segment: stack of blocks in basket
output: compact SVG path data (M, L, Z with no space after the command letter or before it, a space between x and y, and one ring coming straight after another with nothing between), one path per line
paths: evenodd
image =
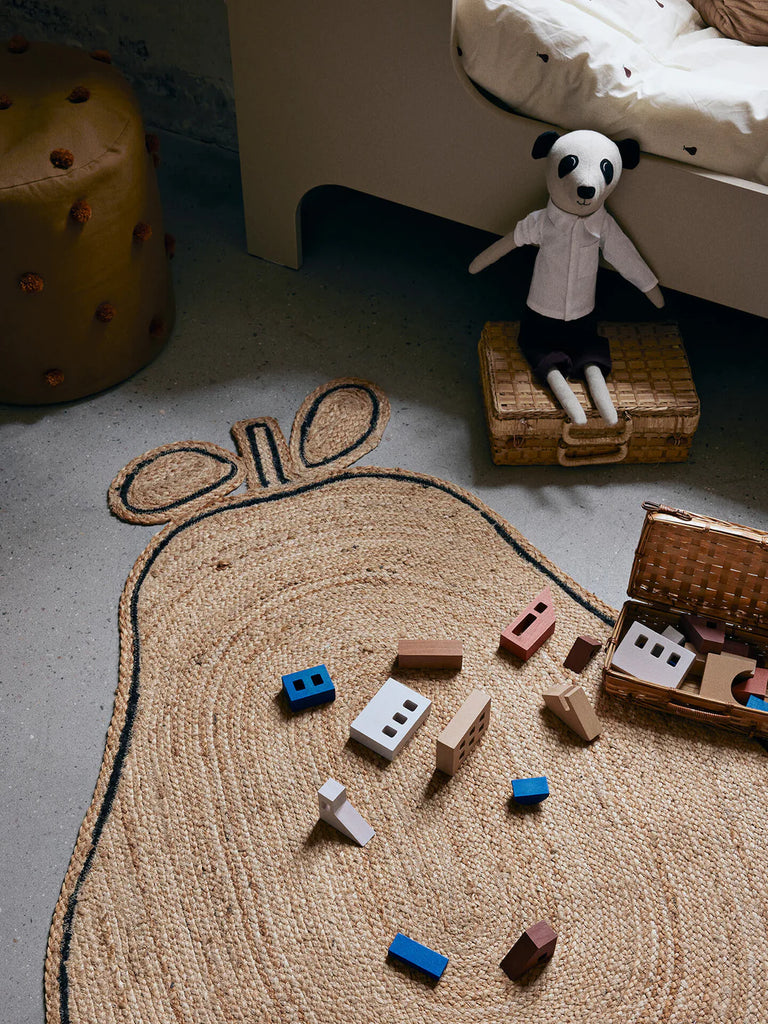
M613 665L645 681L671 688L682 686L692 669L701 675L698 696L715 701L746 706L752 710L768 711L768 703L765 699L768 688L768 668L759 667L747 643L727 638L722 624L699 616L683 615L681 619L681 632L669 624L661 634L636 621L632 623L614 653Z
M429 714L432 701L390 677L350 725L350 736L389 760L393 760L410 740Z

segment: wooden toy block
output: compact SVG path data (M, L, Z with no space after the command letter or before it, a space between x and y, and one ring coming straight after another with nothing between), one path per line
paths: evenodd
M291 711L297 711L333 701L336 695L335 687L325 665L321 664L308 669L282 676L282 685Z
M350 725L350 733L352 737L392 761L410 740L429 714L432 701L390 677Z
M684 645L685 641L685 637L683 633L678 630L672 625L668 625L662 632L661 635L671 640L676 644L680 645Z
M550 686L543 693L543 698L547 707L570 728L586 741L590 742L599 736L602 727L582 687L578 684L566 683L558 683Z
M692 643L686 642L683 646L695 656L688 674L700 677L703 673L706 662L707 655L702 653L696 649Z
M361 846L365 846L376 833L348 800L345 787L330 777L318 791L319 813L320 818L357 843Z
M439 735L436 742L436 768L453 776L473 749L489 725L491 697L475 688L456 714Z
M510 651L523 661L527 661L555 631L556 618L552 596L549 587L545 587L534 599L503 631L500 636L500 646Z
M463 661L463 645L462 641L446 640L418 640L400 639L398 645L398 663L401 668L417 668L461 670Z
M734 684L742 682L754 674L757 666L756 659L744 658L734 654L710 653L707 655L699 693L701 697L732 704L739 704L732 692Z
M602 646L600 639L584 634L578 636L574 642L563 664L568 669L577 673L581 673L592 658Z
M448 958L440 954L428 947L415 941L401 933L397 933L388 950L389 955L396 960L421 971L436 980L440 979L448 963Z
M723 627L716 621L699 616L687 615L682 615L681 624L684 632L688 638L699 651L706 654L713 653L721 653L725 640L725 633Z
M546 799L549 795L549 789L546 777L534 777L522 779L512 779L513 798L518 804L529 805L539 803Z
M633 621L614 653L611 667L618 668L641 680L670 688L676 688L683 681L695 658L695 654L639 622Z
M768 712L768 701L756 695L750 695L746 703L746 707L753 710Z
M516 980L533 967L544 963L551 959L554 953L558 935L546 921L541 921L527 928L502 961L500 965L510 979Z
M768 691L768 668L757 667L752 676L734 683L732 687L732 694L739 703L746 704L750 696L755 696L759 698L765 698Z
M738 655L743 657L748 658L752 655L752 650L749 644L732 638L725 640L721 653L729 653Z

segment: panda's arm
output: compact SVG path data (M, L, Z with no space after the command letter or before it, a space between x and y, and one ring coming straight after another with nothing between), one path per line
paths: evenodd
M621 229L613 218L606 211L604 227L601 236L601 246L604 258L627 280L648 296L657 307L663 305L663 298L658 287L658 280L641 256L631 241Z
M476 274L497 261L517 247L528 244L540 244L542 220L541 215L546 211L540 210L532 213L518 223L513 231L499 239L481 253L470 263L469 270L470 274Z

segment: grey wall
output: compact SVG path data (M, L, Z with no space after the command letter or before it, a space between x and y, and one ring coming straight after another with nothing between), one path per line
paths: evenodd
M161 128L232 149L237 147L233 90L225 0L109 0L94 2L87 0L2 0L0 7L0 40L18 33L32 40L60 42L92 49L106 49L135 88L148 126Z

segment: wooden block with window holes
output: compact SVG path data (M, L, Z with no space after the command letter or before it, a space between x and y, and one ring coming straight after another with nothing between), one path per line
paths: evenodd
M725 642L725 634L724 629L716 620L709 620L703 617L685 614L681 620L681 626L684 633L697 650L705 654L722 652Z
M549 588L545 586L530 603L500 634L500 646L510 651L522 660L527 661L554 632L556 621L552 595Z
M475 747L489 725L491 697L479 690L474 689L457 713L439 735L436 742L436 768L453 777Z
M463 659L463 645L461 641L449 640L422 640L400 639L398 643L398 666L405 668L448 669L461 670Z

